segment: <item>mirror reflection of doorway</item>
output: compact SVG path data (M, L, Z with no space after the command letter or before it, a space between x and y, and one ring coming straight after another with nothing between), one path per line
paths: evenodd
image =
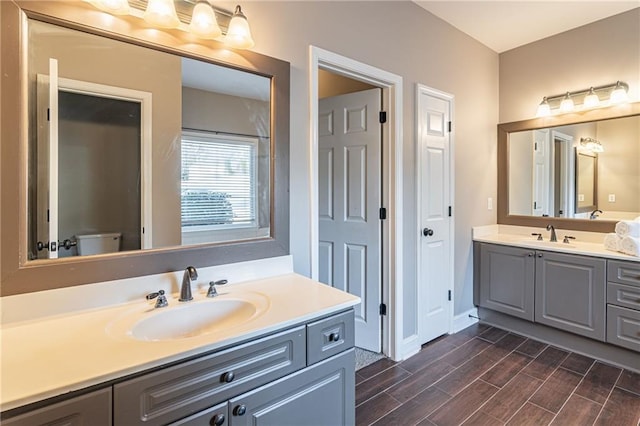
M56 107L51 109L49 99L42 99L41 92L47 94L48 78L39 78L39 98L39 118L44 117L40 110L46 110L46 124L40 123L36 161L44 166L37 179L35 208L38 212L31 252L33 258L40 259L139 249L144 247L144 218L143 125L143 99L118 96L96 90L81 90L70 86L82 86L89 83L60 79ZM81 253L77 244L81 236L91 236L90 242L97 247L85 253ZM53 148L49 132L56 128L50 125L52 120L57 120L57 147ZM52 225L58 230L54 247L50 242ZM52 160L57 162L57 173L51 174ZM105 241L118 238L117 243ZM56 193L57 203L51 202ZM50 214L53 207L57 214ZM49 153L57 151L57 156Z

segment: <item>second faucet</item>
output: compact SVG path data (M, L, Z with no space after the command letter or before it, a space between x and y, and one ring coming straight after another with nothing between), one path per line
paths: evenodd
M552 242L557 242L557 238L554 226L552 225L547 225L546 229L549 231L551 231L550 240Z
M179 301L184 302L189 301L193 299L191 288L191 284L192 280L196 280L198 277L198 275L195 267L189 266L185 269L184 273L181 288Z

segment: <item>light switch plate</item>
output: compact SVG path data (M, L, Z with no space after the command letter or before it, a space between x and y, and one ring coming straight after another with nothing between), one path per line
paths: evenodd
M609 194L608 197L608 201L612 203L616 202L616 198L615 194Z

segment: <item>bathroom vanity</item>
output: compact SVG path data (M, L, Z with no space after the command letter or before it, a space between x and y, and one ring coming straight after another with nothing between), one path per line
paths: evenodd
M582 241L568 243L540 241L526 233L516 234L499 233L474 237L474 304L480 307L481 317L500 326L529 335L533 332L543 333L533 335L548 341L558 338L561 346L569 347L572 343L573 336L582 336L592 340L581 340L580 352L588 352L591 342L602 342L601 347L616 347L613 351L622 354L622 359L637 360L629 367L638 370L637 355L629 351L640 352L640 259L619 253L606 251L602 243ZM551 329L560 333L550 333ZM510 317L519 319L511 321Z
M17 324L3 329L2 377L2 424L14 426L49 424L54 421L80 421L93 425L159 425L324 424L328 425L353 424L355 420L354 306L358 298L294 274L226 286L217 299L205 299L201 293L191 302L182 305L170 297L168 308L153 309L149 302L139 302L38 321ZM157 314L159 328L167 318L202 306L227 310L223 305L249 300L256 312L236 323L221 317L222 327L190 329L188 335L167 333L151 338L135 327ZM49 354L47 362L41 362L45 351Z

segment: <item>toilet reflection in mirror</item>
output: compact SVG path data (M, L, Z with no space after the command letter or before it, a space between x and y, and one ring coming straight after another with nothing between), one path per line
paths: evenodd
M29 88L29 256L32 260L264 238L271 236L271 161L270 78L220 66L29 19L28 56Z
M602 220L632 219L640 215L640 117L632 116L599 121L509 133L508 144L508 169L509 215L587 219L591 218L590 213L598 208L603 214L592 217ZM581 144L581 140L596 140L601 143L596 151L585 144Z

